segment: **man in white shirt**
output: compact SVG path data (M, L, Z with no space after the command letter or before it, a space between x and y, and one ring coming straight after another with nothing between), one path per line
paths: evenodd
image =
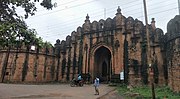
M97 76L94 81L95 91L95 95L99 95L99 88L98 90L99 84L99 78Z

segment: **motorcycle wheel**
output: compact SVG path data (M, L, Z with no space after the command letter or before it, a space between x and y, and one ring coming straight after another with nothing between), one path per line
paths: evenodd
M74 87L75 85L73 81L71 81L70 84L71 87Z
M83 86L83 82L80 82L79 85L81 88Z

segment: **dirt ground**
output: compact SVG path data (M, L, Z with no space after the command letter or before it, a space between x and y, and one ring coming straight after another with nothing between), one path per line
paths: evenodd
M115 90L115 87L111 87L106 84L101 84L99 88L100 92L100 95L94 95L95 93L93 84L85 85L82 87L70 87L70 85L68 84L46 84L42 85L18 84L6 84L0 83L0 99L122 99L117 93Z
M96 99L125 99L121 96L120 96L116 90L112 90L112 91Z

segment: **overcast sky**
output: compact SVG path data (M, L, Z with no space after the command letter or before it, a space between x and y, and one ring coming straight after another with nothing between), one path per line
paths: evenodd
M77 29L78 26L82 26L83 23L87 14L90 16L90 21L93 22L94 20L98 21L101 19L114 18L117 11L116 11L119 5L120 6L122 14L127 18L127 17L132 16L135 20L136 18L140 20L145 24L144 20L143 0L52 0L53 2L57 2L57 7L52 10L47 10L40 6L38 6L38 10L35 15L25 20L30 28L33 28L37 30L38 36L42 37L44 41L48 41L52 43L53 45L56 41L56 39L65 40L67 35L71 35L71 32ZM147 5L148 21L149 25L151 22L151 18L155 18L156 23L156 27L161 28L166 34L166 27L169 20L175 17L178 13L178 0L146 0Z

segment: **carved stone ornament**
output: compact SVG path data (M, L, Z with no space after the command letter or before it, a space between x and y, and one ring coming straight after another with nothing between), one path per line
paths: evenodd
M115 43L115 48L118 49L116 48L120 47L119 40L116 40Z
M134 24L134 19L132 17L128 17L127 20L126 25L126 29L129 30L133 30Z
M140 21L136 19L135 22L135 27L134 25L135 29L135 34L140 34L143 29L143 23Z

